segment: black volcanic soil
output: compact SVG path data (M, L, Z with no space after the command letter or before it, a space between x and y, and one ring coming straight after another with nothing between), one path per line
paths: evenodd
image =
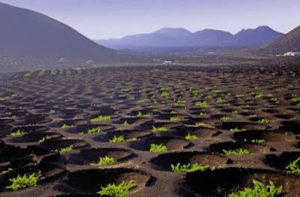
M131 190L129 196L141 197L148 196L225 196L246 186L251 188L252 178L267 183L270 179L278 186L283 185L284 195L293 197L299 195L300 182L299 175L289 174L284 167L300 156L300 68L294 65L258 66L190 67L129 67L55 71L18 73L0 83L0 196L20 196L24 197L41 196L94 196L104 186L111 183L119 183L125 180L134 180L138 186ZM36 172L40 170L45 178L36 186L14 192L5 189L10 179L20 174ZM209 163L210 169L203 172L199 171L191 173L175 173L171 171L171 164L197 163L204 165ZM105 156L113 157L116 162L112 165L97 168L90 164ZM227 156L222 150L246 148L251 154L243 156ZM168 152L154 153L149 151L151 144L162 144L168 148ZM91 121L102 115L110 118L103 121ZM123 141L112 143L112 138L123 136ZM70 151L61 153L57 151L71 146L74 148ZM199 137L196 139L184 139L188 134ZM23 136L11 136L18 131L23 131ZM90 130L101 128L98 133L89 134ZM259 139L262 143L253 143Z

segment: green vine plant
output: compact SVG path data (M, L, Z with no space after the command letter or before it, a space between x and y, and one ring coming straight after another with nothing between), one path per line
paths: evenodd
M88 129L87 133L88 135L92 135L101 133L101 127L98 127L94 128Z
M62 153L69 152L73 150L73 145L70 145L70 146L63 148L59 149L61 150L55 150L58 151L60 153Z
M150 152L156 153L167 152L168 150L166 146L162 144L151 144L150 147Z
M227 150L223 149L223 152L227 155L236 155L234 156L248 155L250 154L248 150L247 149L243 149L241 148L239 149L231 150Z
M125 140L124 136L122 135L120 136L115 136L108 142L113 143L124 142Z
M137 186L135 182L133 181L122 181L119 185L113 184L108 184L107 186L103 187L100 188L102 189L98 192L96 193L102 196L122 197L123 197L129 194L130 190L136 187Z
M46 136L42 138L37 142L41 144L42 143L46 141L47 140L51 139L51 136Z
M22 130L18 130L9 134L14 137L18 136L22 136L25 135L25 132L21 131Z
M60 127L63 129L67 129L74 128L76 126L74 125L70 125L64 124Z
M110 121L111 120L111 116L105 116L101 115L97 117L90 120L91 122L95 122Z
M4 170L0 172L0 174L6 174L14 170L12 169L14 168L9 168L6 170Z
M231 128L230 131L233 132L243 132L247 130L245 129L241 129L237 127L235 128Z
M281 186L277 188L276 187L272 181L269 181L269 185L265 185L262 183L254 179L252 179L254 187L252 188L245 188L237 193L232 193L228 196L231 197L276 197L282 194L282 186Z
M181 173L184 172L188 173L197 171L201 170L199 171L204 171L210 168L211 167L207 164L208 165L201 165L197 163L192 164L188 163L190 164L185 164L181 165L180 163L175 164L177 165L171 164L171 168L173 172Z
M193 135L189 133L185 136L185 139L190 140L194 140L198 139L198 136L197 135Z
M91 163L90 165L94 166L101 167L114 164L115 162L114 158L106 156L104 157L100 157L98 162L96 163Z
M45 178L42 175L41 171L36 172L38 173L33 173L29 175L25 174L22 176L19 175L15 178L13 178L9 179L11 183L11 185L7 186L6 189L8 190L12 190L14 191L30 187L35 186L37 185L38 181L39 181Z
M154 133L159 132L167 131L168 130L167 127L161 126L163 127L155 127L153 124L152 128L152 132L156 132Z
M300 157L299 157L294 161L290 162L286 167L286 171L287 169L289 173L300 175Z

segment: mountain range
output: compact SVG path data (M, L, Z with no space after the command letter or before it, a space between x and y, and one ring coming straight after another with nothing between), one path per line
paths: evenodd
M233 47L247 47L251 48L260 47L279 38L285 35L274 30L267 26L261 26L254 29L244 29L234 35L229 32L218 30L206 29L199 31L193 33L183 28L163 28L151 33L133 35L124 37L120 39L96 40L96 42L103 45L107 47L118 49L131 49L151 47L156 47L154 48L163 47L208 47L212 48Z
M285 35L275 31L267 26L261 26L254 29L248 29L242 30L234 35L229 32L218 30L207 29L199 31L193 33L183 28L163 28L152 33L127 36L121 39L105 40L96 41L101 44L99 44L87 38L72 28L56 20L37 12L0 3L0 72L11 72L37 69L70 68L81 66L92 60L98 64L102 64L123 62L141 62L148 61L152 57L132 52L127 49L137 49L142 48L146 51L151 48L155 51L159 51L162 47L169 51L180 49L179 51L188 50L198 53L200 48L217 48L221 49L240 48L259 48L258 53L265 52L263 53L279 54L288 51L300 51L300 26ZM125 49L127 50L115 50L113 49Z

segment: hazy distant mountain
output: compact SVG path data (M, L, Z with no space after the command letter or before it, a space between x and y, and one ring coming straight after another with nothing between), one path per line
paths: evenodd
M232 43L234 39L234 37L231 33L223 31L218 30L206 29L205 30L194 32L189 40L188 47L189 45L193 46L197 46L214 47L222 47L227 46L232 44L229 43Z
M0 3L0 55L6 54L11 56L47 58L58 58L63 57L67 59L83 59L87 60L90 59L105 60L110 58L115 55L115 51L99 45L85 37L70 27L51 18L39 13L30 10L18 8L16 7Z
M185 29L181 28L164 28L159 30L152 33L144 34L139 34L125 37L120 39L102 40L98 40L97 42L105 46L114 48L118 49L122 48L126 48L133 49L141 47L145 48L148 47L184 47L182 48L191 47L213 47L217 48L222 47L256 47L260 46L279 38L284 34L277 32L266 26L262 26L255 29L250 29L241 31L235 35L233 35L229 32L222 31L218 30L207 29L199 31L192 33Z
M165 47L180 46L185 45L185 39L189 37L192 33L182 28L164 28L159 30L152 33L146 34L140 34L128 36L126 36L120 39L101 40L97 41L99 43L109 47L119 49L137 47L161 47L161 46Z
M163 28L158 30L152 33L157 34L162 34L167 35L171 37L175 37L176 38L181 37L183 38L191 35L192 33L189 31L183 28Z
M265 45L265 44L273 41L283 36L284 34L275 31L269 27L267 26L261 26L255 29L250 29L242 30L235 35L235 40L242 46L258 47L261 46Z
M124 37L120 39L98 40L97 42L106 46L118 49L123 48L148 47L189 47L196 46L211 46L220 45L219 41L224 42L229 41L226 39L231 39L232 35L230 33L216 30L204 30L192 33L187 30L183 28L163 28L152 33L144 34L140 34L129 36Z
M268 53L277 54L281 54L290 51L300 52L300 26L297 27L282 37L268 44L262 48L263 51Z

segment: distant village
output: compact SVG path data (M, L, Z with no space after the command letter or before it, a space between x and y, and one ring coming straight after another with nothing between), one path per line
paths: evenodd
M282 55L277 55L280 56L300 56L300 52L287 52Z

